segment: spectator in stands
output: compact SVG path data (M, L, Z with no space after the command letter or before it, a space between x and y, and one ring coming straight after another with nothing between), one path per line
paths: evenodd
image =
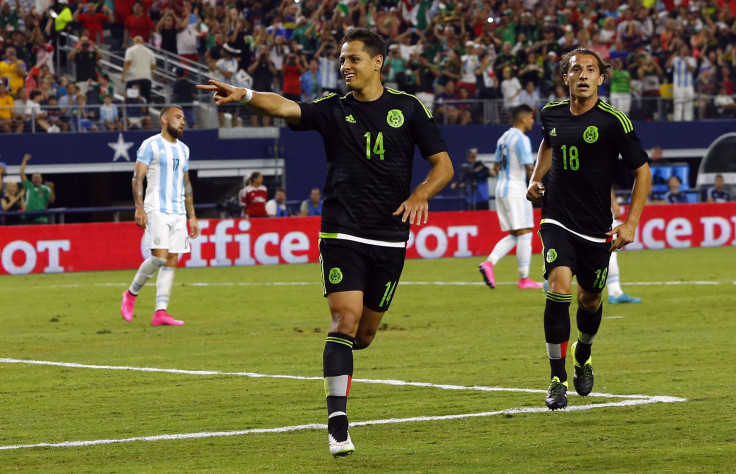
M716 111L713 99L717 91L715 78L711 72L712 68L706 68L701 70L695 84L695 89L697 94L699 110L699 118L714 118Z
M336 43L333 41L328 43L326 42L322 43L319 48L315 53L314 57L318 60L321 82L320 84L323 94L330 93L339 93L338 87L339 65L336 56ZM257 90L262 90L257 88L253 88Z
M541 105L541 98L539 93L535 86L535 83L532 81L528 81L525 85L519 96L519 100L520 104L525 104L529 106L532 110L535 117Z
M17 57L17 53L14 47L7 47L5 50L5 54L4 58L0 63L0 79L6 79L9 92L13 95L17 94L18 90L24 86L24 79L27 73L27 68L25 63Z
M269 217L266 211L267 193L267 189L263 184L263 175L259 172L255 170L246 181L246 185L239 193L239 199L240 205L243 211L243 216L250 218Z
M194 115L194 108L193 104L195 97L195 86L189 81L185 79L185 70L179 66L175 71L176 79L172 87L173 102L180 105L184 113L188 128L195 128L197 127Z
M97 82L89 81L90 90L93 92L88 94L89 104L101 104L104 102L105 96L110 95L114 97L115 91L115 87L110 81L110 77L106 74L100 74Z
M282 67L283 87L283 96L288 99L297 102L301 101L301 84L300 79L302 75L306 70L306 61L304 57L293 52L290 52Z
M76 131L76 125L72 120L72 109L76 104L76 98L79 92L79 91L75 83L71 82L67 86L66 94L60 96L58 103L61 110L61 122L66 123L69 130Z
M673 175L668 179L667 184L669 189L664 195L662 201L657 202L660 204L669 204L686 203L688 202L686 194L680 190L682 183L681 179L677 175Z
M61 109L58 105L58 101L56 95L49 95L45 109L47 118L49 125L47 132L52 133L64 132L68 131L68 124L61 121L61 116L62 114Z
M82 36L67 58L74 61L76 72L76 83L81 93L86 94L89 87L89 81L98 81L97 66L102 57L102 53L96 48L95 44L91 42L87 36Z
M188 0L183 0L183 10L177 22L177 34L176 38L177 44L177 50L179 55L193 62L199 62L199 56L197 52L197 43L199 18L193 7L192 2Z
M76 125L77 131L82 132L92 131L93 132L99 130L95 123L97 114L96 111L87 106L87 95L80 93L77 96L76 104L72 109L72 120Z
M4 0L0 6L0 36L6 32L17 31L20 27L20 17L17 10L21 4L20 2L15 2L15 7L11 9L10 1Z
M248 73L253 77L253 90L271 91L274 78L278 76L278 72L273 63L269 58L269 54L267 49L261 47L258 57L248 69ZM252 126L258 126L258 117L254 112L251 116ZM263 126L269 126L271 117L263 116Z
M20 189L17 182L11 181L7 183L1 202L2 211L7 212L22 212L26 210L25 197L25 188ZM19 215L5 215L3 221L3 225L17 225L22 223L21 216Z
M268 201L265 206L267 213L269 217L287 217L292 215L292 211L288 207L286 204L286 191L282 188L278 188L275 192L274 198Z
M725 94L732 96L735 94L734 83L731 79L731 68L727 65L723 65L720 69L720 76L718 80L718 83L725 87Z
M147 12L145 11L143 3L140 1L136 1L133 5L132 10L132 14L128 15L125 21L125 29L123 46L127 45L132 37L135 43L135 37L141 37L143 42L151 42L153 37L152 34L156 26Z
M736 115L736 102L733 96L728 94L726 88L726 84L721 84L718 95L714 99L714 105L719 116L724 117L732 117Z
M126 129L139 128L150 129L151 125L150 117L148 113L147 102L145 98L140 93L140 89L138 84L132 84L134 85L126 90L126 95L124 100L126 120Z
M610 74L610 93L611 105L618 110L628 115L631 109L631 76L628 70L623 67L623 60L617 57L613 62L613 67Z
M114 131L122 130L119 112L117 105L113 103L113 96L110 94L104 94L104 103L100 106L99 115L100 116L99 123L99 127L101 130Z
M16 132L14 133L19 133L23 131L23 122L16 120L15 113L15 102L11 95L8 92L3 81L0 81L0 131L7 133Z
M693 117L695 93L694 86L694 72L696 71L697 63L695 59L690 54L690 47L678 38L672 41L676 51L670 57L667 62L667 68L672 68L673 80L673 104L674 110L673 121L692 121Z
M38 173L33 174L30 181L27 178L25 171L27 163L31 160L31 154L24 154L20 168L21 185L25 191L25 195L26 211L37 211L46 210L49 206L55 202L56 197L53 182L48 182L44 183L42 175ZM48 215L36 215L34 216L23 216L23 220L27 223L48 223Z
M322 212L322 208L323 202L321 192L319 188L313 188L310 193L309 199L302 201L300 208L300 216L321 216Z
M473 41L469 41L465 42L466 54L461 56L461 76L457 83L458 90L463 87L467 89L469 96L474 97L476 96L476 88L477 84L475 72L480 66L480 60L479 55L482 51L480 47Z
M103 30L106 24L114 20L114 12L107 7L103 2L95 3L90 2L88 3L77 3L76 9L73 16L73 20L81 22L83 28L89 31L90 40L97 44L105 44Z
M465 196L465 209L470 210L485 210L489 209L489 197L488 178L495 175L487 166L477 159L477 148L469 148L466 153L466 162L461 166L461 170L459 174L459 180L452 183L451 188L459 191Z
M308 101L313 101L321 97L322 93L321 86L321 75L319 69L319 62L313 58L309 62L308 69L302 75L300 79L301 91L303 100Z
M144 39L140 36L136 36L133 41L135 43L125 51L125 59L123 69L121 73L121 81L125 84L128 89L138 84L142 97L146 99L146 102L150 102L150 97L152 77L152 72L156 67L155 58L152 52L144 44Z
M175 55L178 55L176 35L177 37L177 24L175 15L172 9L166 9L162 14L160 19L156 26L155 31L161 36L161 49Z
M650 120L654 119L658 109L657 100L660 96L660 84L663 77L663 70L650 54L639 68L636 75L641 83L642 106L644 114L644 118Z
M714 180L714 186L707 190L707 202L712 203L720 203L729 202L731 199L731 195L729 190L724 187L725 182L722 175L718 174Z
M24 131L29 132L42 130L47 131L50 126L46 118L46 114L44 110L42 110L40 103L42 99L42 92L37 89L30 92L29 100L26 103L23 119L24 123Z
M503 99L503 107L505 112L507 112L514 107L520 105L520 95L523 89L520 82L514 75L511 67L507 67L503 69L503 79L500 85L500 88Z
M73 14L68 5L68 0L56 0L49 9L49 12L54 12L48 16L48 20L44 31L49 39L55 39L73 20Z
M459 53L456 49L450 49L446 57L442 61L440 65L440 74L434 82L436 98L445 91L445 87L450 81L455 82L461 77L462 64ZM452 93L454 95L454 89Z
M435 105L435 109L434 114L438 117L438 121L447 124L456 124L461 118L461 112L455 104L456 98L455 83L451 80L446 83L446 84L442 92L436 95L434 103Z
M384 73L386 77L386 86L394 89L398 89L398 75L405 75L406 71L406 61L401 57L398 44L393 44L387 49L388 56L386 59L386 63L384 67Z

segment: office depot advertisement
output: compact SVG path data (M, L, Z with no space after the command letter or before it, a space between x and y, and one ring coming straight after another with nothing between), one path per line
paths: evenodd
M0 227L0 274L56 273L137 268L146 254L143 231L132 222ZM179 265L187 268L227 266L294 264L318 262L319 217L293 217L262 219L209 219L200 221L201 235L191 241L191 252L182 256ZM720 204L694 204L647 206L637 229L636 241L628 246L627 250L736 246L736 203ZM407 252L408 258L484 257L505 233L501 232L495 211L431 212L428 224L412 227ZM533 248L534 253L541 252L541 243L535 234ZM535 210L535 221L539 222L539 210Z

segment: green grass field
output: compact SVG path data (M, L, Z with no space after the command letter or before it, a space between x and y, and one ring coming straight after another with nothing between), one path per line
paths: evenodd
M624 290L645 300L639 305L604 305L604 320L593 350L596 379L595 393L610 394L583 398L570 394L568 411L542 411L549 374L542 326L543 292L515 289L516 259L508 256L497 267L498 288L493 291L482 285L476 259L408 260L399 289L371 348L355 353L355 376L348 404L356 455L333 460L327 452L321 361L328 316L316 265L178 270L169 311L188 324L180 327L150 327L155 287L149 283L138 300L134 322L126 324L119 315L120 295L135 271L1 277L2 335L0 339L0 470L41 472L136 472L159 471L275 472L378 471L431 472L562 471L732 472L736 463L736 418L732 394L736 372L736 277L733 248L624 252L619 256ZM625 406L621 404L660 400L619 395L678 397L688 401ZM106 444L34 447L40 443L101 442ZM423 386L370 382L366 379L427 383ZM532 268L537 278L542 258L535 254ZM471 386L529 389L486 391ZM68 365L31 364L26 361L60 362ZM146 367L173 371L134 371Z

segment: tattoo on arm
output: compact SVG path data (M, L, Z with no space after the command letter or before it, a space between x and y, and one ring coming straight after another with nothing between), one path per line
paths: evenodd
M143 207L143 196L144 198L143 189L143 181L144 175L140 174L136 171L133 176L132 183L132 191L133 195L134 203L136 207Z
M186 181L184 188L184 192L186 211L189 218L196 217L195 214L193 199L193 190L190 182Z

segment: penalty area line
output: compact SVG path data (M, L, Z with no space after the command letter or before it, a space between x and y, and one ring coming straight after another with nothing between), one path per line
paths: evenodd
M305 424L272 428L264 428L244 430L189 433L159 435L113 439L105 439L81 441L68 441L56 443L45 443L10 445L0 446L0 451L39 448L56 448L83 447L138 442L147 442L239 436L254 434L281 433L309 430L324 430L328 426L323 424ZM351 427L356 427L419 422L444 421L495 416L551 412L547 407L523 407L495 411L450 415L395 418L355 422L351 423ZM616 407L626 407L659 403L668 403L683 402L687 400L675 397L651 397L640 399L631 399L617 402L597 403L582 405L568 406L566 411L583 411L601 408Z

